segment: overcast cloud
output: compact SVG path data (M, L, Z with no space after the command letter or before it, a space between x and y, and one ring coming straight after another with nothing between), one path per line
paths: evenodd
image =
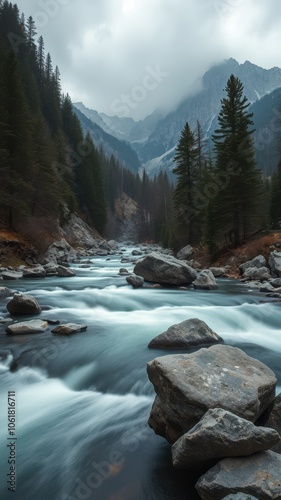
M208 68L226 58L233 57L241 63L247 60L264 67L281 66L280 36L281 30L281 0L18 0L17 5L27 16L32 15L36 23L38 34L44 36L46 52L51 52L54 65L58 65L61 71L63 90L70 93L73 101L82 101L87 106L111 114L128 115L138 119L143 117L159 107L168 111L174 108L185 96L199 85L198 80Z

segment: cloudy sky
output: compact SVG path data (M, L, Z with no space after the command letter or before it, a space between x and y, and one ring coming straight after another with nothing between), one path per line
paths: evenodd
M280 36L281 30L281 0L17 0L18 7L27 15L32 15L36 23L38 34L44 37L46 50L51 53L54 65L58 65L62 75L63 92L69 92L74 102L81 101L87 106L110 115L131 116L136 119L142 118L158 107L168 111L176 107L185 96L198 88L198 80L208 68L226 58L233 57L241 63L247 60L264 67L281 66Z

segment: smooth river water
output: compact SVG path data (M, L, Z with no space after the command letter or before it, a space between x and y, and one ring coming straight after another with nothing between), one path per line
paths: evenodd
M190 500L199 498L194 489L195 478L186 471L173 470L171 463L170 445L146 426L155 391L146 376L146 362L168 352L148 350L147 346L150 340L173 324L194 317L203 320L229 344L238 347L270 366L277 374L280 393L281 379L281 303L265 301L265 296L231 280L219 280L219 290L206 292L168 289L132 289L118 273L122 266L132 271L133 264L120 264L120 255L109 257L93 257L91 267L86 269L73 265L78 275L74 278L52 278L3 282L0 284L35 296L41 305L50 307L41 313L41 318L88 324L87 332L70 337L60 337L50 334L52 326L46 333L11 337L5 334L6 325L0 325L0 478L0 499L31 500ZM16 462L17 488L15 494L7 490L9 449L8 442L7 391L16 391ZM1 299L0 315L5 316L7 299ZM125 254L130 255L133 248L128 248Z

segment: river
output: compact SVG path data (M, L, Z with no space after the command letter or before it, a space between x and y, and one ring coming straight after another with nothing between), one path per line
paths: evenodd
M34 335L9 336L5 334L6 325L0 325L0 349L2 356L0 363L0 421L0 495L1 499L35 500L191 500L199 498L194 489L194 478L186 471L175 471L171 464L170 445L147 426L147 420L154 397L154 390L146 375L146 362L168 352L148 350L147 346L150 340L173 324L194 317L203 320L229 344L238 347L267 364L277 375L280 393L281 379L281 302L267 301L262 294L249 290L243 285L228 279L219 280L219 290L206 292L192 290L156 289L132 289L118 273L120 266L132 270L134 264L120 264L120 254L109 257L92 257L90 268L80 268L78 263L73 266L77 274L75 278L51 278L2 282L3 286L30 293L46 308L41 314L41 318L86 324L88 328L86 332L70 337L57 337L48 332ZM16 391L16 465L17 483L16 494L7 490L9 447L8 449L7 391ZM5 316L7 299L1 299L0 315ZM128 247L124 255L131 255L132 248Z

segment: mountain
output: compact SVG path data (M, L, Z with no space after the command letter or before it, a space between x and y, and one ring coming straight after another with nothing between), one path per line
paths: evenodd
M128 142L137 148L137 144L141 144L148 140L150 136L154 131L159 122L163 117L162 113L158 110L155 111L144 119L137 122L129 117L108 116L104 113L99 113L95 110L89 109L83 103L79 102L74 104L77 109L82 112L85 116L98 125L105 131L119 139Z
M90 133L92 139L95 145L98 149L102 148L104 154L108 157L112 155L125 167L134 172L138 172L141 166L137 153L132 148L128 142L122 141L105 131L108 128L104 122L105 129L103 128L91 119L86 116L74 105L74 110L80 121L84 133ZM91 116L101 123L102 119L98 116L98 113L92 110L89 110Z
M273 146L271 125L276 116L279 105L278 101L279 87L281 88L281 69L276 67L266 70L248 61L242 64L231 58L216 66L209 69L198 84L198 92L189 96L173 111L163 117L160 112L156 111L143 120L136 122L131 118L110 117L105 114L90 110L81 103L77 103L76 107L106 132L130 144L138 156L139 162L143 165L150 176L154 176L162 169L171 173L173 166L173 159L182 129L187 121L192 130L196 125L198 119L205 136L208 140L218 125L217 118L221 105L221 100L225 95L224 88L231 73L240 78L244 86L244 92L251 104L251 112L253 112L256 131L255 138L257 143L256 154L258 165L267 175L271 175L276 166L277 160Z
M161 168L168 169L172 168L171 158L180 136L181 131L187 120L191 128L195 128L198 119L204 132L205 136L210 136L218 124L216 118L220 109L220 102L224 95L224 90L227 80L232 73L236 76L240 78L244 86L244 92L251 103L258 101L263 96L281 86L281 69L276 67L268 70L259 67L247 61L243 64L240 64L232 58L219 65L213 67L203 76L202 83L202 87L199 93L189 97L173 112L160 121L154 132L152 133L147 142L138 149L138 154L147 171L152 174Z

